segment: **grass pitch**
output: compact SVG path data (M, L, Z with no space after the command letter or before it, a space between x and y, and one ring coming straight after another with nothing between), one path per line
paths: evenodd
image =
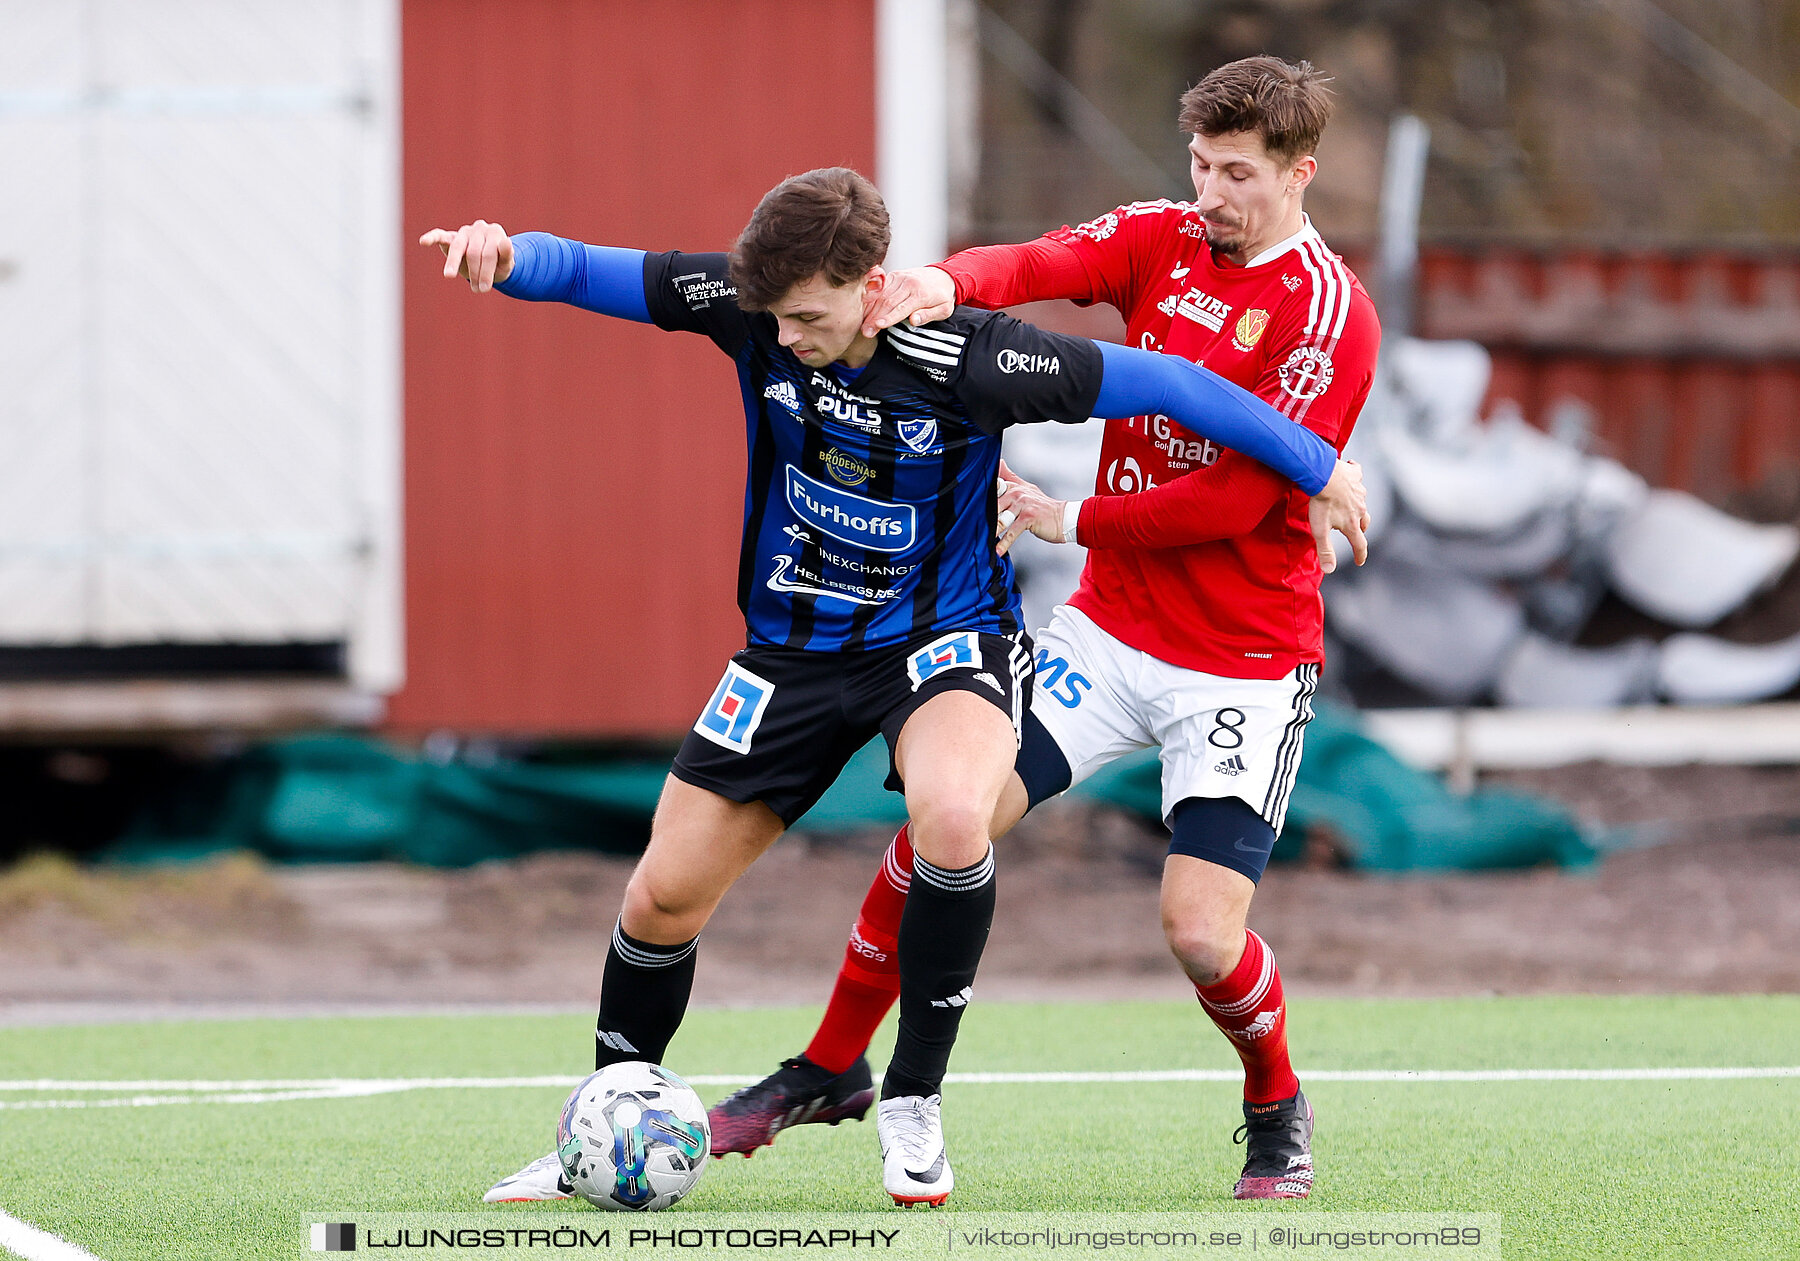
M1240 1097L1231 1082L951 1084L944 1114L958 1185L945 1219L977 1211L1499 1213L1506 1258L1800 1258L1800 1077L1636 1080L1348 1081L1311 1077L1318 1070L1602 1070L1800 1065L1800 997L1782 997L1300 1000L1289 1014L1296 1063L1318 1115L1316 1191L1306 1204L1239 1206L1228 1198L1242 1155L1230 1142ZM588 1058L588 1021L573 1016L333 1017L0 1030L0 1211L111 1261L309 1256L307 1224L385 1212L477 1213L510 1225L567 1205L481 1206L489 1183L547 1150L565 1088L500 1086L418 1089L348 1098L279 1098L313 1079L576 1077ZM967 1014L955 1071L1092 1073L1235 1068L1235 1056L1190 1003L1095 1005L978 1004ZM872 1121L795 1129L754 1159L714 1162L695 1193L656 1224L707 1211L885 1212ZM685 1075L759 1076L806 1042L817 1009L692 1012L667 1061ZM134 1083L102 1090L25 1085L43 1080ZM732 1087L700 1086L709 1102ZM615 1229L631 1218L592 1214Z

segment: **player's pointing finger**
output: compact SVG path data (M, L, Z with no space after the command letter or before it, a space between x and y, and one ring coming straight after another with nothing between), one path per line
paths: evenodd
M462 267L468 243L468 229L464 228L453 234L446 248L446 259L443 274L446 279L453 279L457 277Z

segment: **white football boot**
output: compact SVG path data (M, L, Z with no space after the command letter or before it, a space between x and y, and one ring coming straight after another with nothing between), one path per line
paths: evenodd
M897 1204L909 1205L920 1204L943 1206L955 1183L943 1140L940 1112L941 1097L935 1094L927 1097L905 1096L879 1101L877 1117L877 1131L883 1158L883 1186Z
M485 1193L483 1202L496 1203L555 1200L573 1198L573 1188L564 1175L558 1155L553 1152L533 1161L516 1173L498 1182Z

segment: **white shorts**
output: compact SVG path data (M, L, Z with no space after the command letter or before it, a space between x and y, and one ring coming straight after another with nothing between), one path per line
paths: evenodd
M1070 766L1072 787L1109 762L1143 747L1161 746L1164 821L1182 799L1238 797L1254 809L1280 833L1301 758L1304 728L1311 718L1319 666L1306 662L1279 680L1235 679L1176 666L1120 642L1071 605L1056 607L1049 626L1035 636L1036 671L1031 710L1053 737Z

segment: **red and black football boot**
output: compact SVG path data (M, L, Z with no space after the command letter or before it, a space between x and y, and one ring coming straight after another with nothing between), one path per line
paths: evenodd
M1234 1143L1247 1143L1246 1161L1233 1193L1235 1199L1296 1199L1308 1197L1314 1178L1310 1144L1314 1126L1313 1112L1302 1091L1288 1099L1263 1104L1243 1103L1245 1122L1234 1135Z
M871 1071L865 1057L859 1057L847 1070L834 1076L802 1055L784 1061L777 1071L756 1084L737 1091L709 1110L713 1156L740 1151L748 1157L759 1147L770 1145L779 1132L794 1125L813 1123L836 1125L844 1119L863 1119L874 1100Z

